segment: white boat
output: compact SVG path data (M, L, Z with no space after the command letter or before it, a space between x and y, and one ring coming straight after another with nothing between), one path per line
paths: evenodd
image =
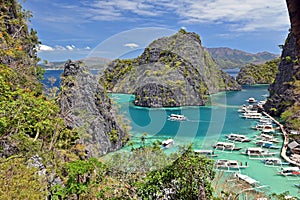
M226 136L228 140L239 142L249 142L251 141L247 136L239 134L232 133L228 135L226 135Z
M168 116L168 120L175 121L185 121L186 119L187 118L183 115L177 114L170 114L172 115Z
M217 142L216 144L212 146L213 148L224 151L224 150L229 151L237 151L241 149L242 148L235 147L235 144L233 143L221 142Z
M277 173L284 176L298 176L300 175L300 171L299 167L283 167L285 168L281 168L281 170Z
M248 100L245 100L249 103L256 103L257 101L255 98L251 97L249 97Z
M260 140L255 143L257 146L258 146L271 149L279 149L280 147L273 144L273 142L262 140Z
M215 155L213 150L201 150L198 149L194 150L195 153L203 155L209 157L215 157L218 155Z
M271 123L265 122L267 123L258 123L252 128L258 130L262 130L268 128L266 129L271 128L269 129L273 128L273 127L272 123Z
M277 153L273 152L271 152L264 150L260 147L250 147L252 148L248 148L244 151L246 152L241 152L241 154L248 155L250 159L252 156L252 158L254 157L258 158L268 156L273 156Z
M247 183L252 186L257 186L258 183L260 183L256 180L246 175L238 173L235 173L234 176L240 180L241 180Z
M261 133L260 135L255 138L265 141L273 142L274 143L278 143L279 142L277 137L276 139L273 135L272 135Z
M238 109L238 112L244 113L247 112L257 112L257 108L252 105L248 105L247 107L247 105L243 105L242 108Z
M264 164L268 165L279 166L285 165L289 165L289 163L287 162L281 162L283 161L279 158L275 157L270 157L272 158L268 158L261 160Z
M267 101L259 101L258 104L259 105L263 106L266 102Z
M272 119L266 117L262 117L262 118L258 120L258 123L263 124L272 124Z
M162 146L166 148L168 148L174 144L174 140L172 139L169 139L162 141Z
M272 123L268 123L268 122L266 123L259 123L254 127L253 128L253 129L259 130L265 133L274 133L275 131L274 127L273 127Z
M262 114L257 112L246 112L242 114L241 117L248 119L261 119L262 118Z
M243 169L248 167L248 165L242 165L242 161L241 163L236 160L231 160L223 159L219 159L221 160L216 160L215 164L215 168L218 169L236 170L238 170Z

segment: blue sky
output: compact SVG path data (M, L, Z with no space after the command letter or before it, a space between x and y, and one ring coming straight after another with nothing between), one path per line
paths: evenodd
M39 55L42 60L55 61L63 61L67 59L78 59L93 56L107 57L112 59L143 49L155 38L170 35L182 28L199 34L203 45L207 47L228 47L254 53L265 51L280 54L279 44L283 44L288 33L289 21L285 0L75 0L71 1L63 0L29 0L25 2L21 1L24 9L32 11L33 17L29 25L37 31L41 44Z

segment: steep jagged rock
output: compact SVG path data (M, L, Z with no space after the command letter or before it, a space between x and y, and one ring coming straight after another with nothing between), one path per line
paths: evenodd
M151 43L138 58L129 60L116 60L111 63L104 73L103 81L107 88L113 92L139 94L135 100L136 105L152 107L195 105L204 105L207 99L207 95L221 91L232 90L239 90L241 89L234 79L226 73L221 71L216 65L206 50L201 44L200 36L195 33L189 33L181 29L179 32L172 36L158 39ZM141 88L143 89L148 88L146 92L141 92ZM167 90L170 97L163 92ZM154 91L148 89L153 87Z
M65 119L66 125L71 129L75 128L80 133L81 137L80 141L87 147L88 153L91 156L98 156L119 149L123 146L126 139L126 134L122 129L116 118L116 115L112 107L110 100L104 91L102 86L98 83L96 78L81 64L78 62L73 62L69 60L65 65L64 74L63 72L62 79L61 90L59 103L61 110L61 112Z
M300 79L300 68L297 62L297 58L296 41L293 33L289 33L289 34L284 45L281 57L281 61L279 65L279 72L276 77L274 83L270 85L269 92L270 90L270 96L265 106L265 109L274 115L278 116L285 111L291 106L300 101L300 95L296 89Z
M242 85L264 84L272 84L278 72L279 59L275 59L275 60L267 62L264 64L259 65L251 64L245 66L241 68L236 78L237 82Z
M179 106L178 100L177 99L175 95L172 91L171 89L167 88L162 85L154 83L149 83L145 85L136 89L135 94L135 105L145 107L162 107L160 106L166 107L170 107Z

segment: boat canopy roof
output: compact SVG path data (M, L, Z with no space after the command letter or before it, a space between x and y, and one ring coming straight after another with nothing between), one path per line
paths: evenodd
M254 183L258 183L258 181L246 175L241 174L239 173L234 174L237 176L235 177L239 177L238 178L243 180L251 185L256 184Z

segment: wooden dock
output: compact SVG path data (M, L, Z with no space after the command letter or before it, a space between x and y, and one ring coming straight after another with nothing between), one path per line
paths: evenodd
M286 155L287 147L289 142L288 135L283 125L274 118L267 113L263 111L263 114L273 120L275 124L276 123L279 126L283 134L284 138L283 147L282 145L281 153L281 157L286 161L292 164L300 167L300 163L298 163L292 160Z

